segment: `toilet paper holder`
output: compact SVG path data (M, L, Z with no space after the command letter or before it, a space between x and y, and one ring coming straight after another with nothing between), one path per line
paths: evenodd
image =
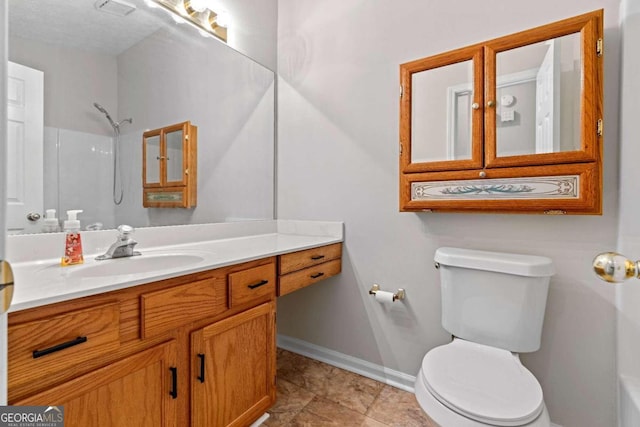
M406 295L404 289L400 288L393 295L393 303L397 300L404 300ZM374 295L379 291L381 291L380 287L378 284L374 284L370 290L369 289L369 293L370 295Z

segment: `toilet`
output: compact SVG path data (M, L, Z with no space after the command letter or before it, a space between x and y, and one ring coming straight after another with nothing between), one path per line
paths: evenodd
M545 257L444 247L437 249L434 260L440 273L442 293L442 326L454 336L450 343L432 349L425 356L415 382L415 395L423 410L441 427L475 427L498 426L548 427L551 423L543 398L541 386L534 376L520 361L519 353L537 351L539 348L550 277L555 273L551 259Z

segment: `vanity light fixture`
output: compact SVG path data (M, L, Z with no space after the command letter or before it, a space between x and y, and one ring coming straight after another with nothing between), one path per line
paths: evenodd
M170 13L176 22L186 22L196 27L202 33L213 36L225 42L227 41L227 32L228 18L226 12L220 13L220 11L216 12L212 9L211 0L146 0L151 7L158 5L166 11Z

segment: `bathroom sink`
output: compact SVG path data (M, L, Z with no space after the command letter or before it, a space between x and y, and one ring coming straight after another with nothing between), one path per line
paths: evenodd
M99 277L138 274L183 267L186 267L197 264L205 260L205 257L195 254L177 254L169 253L167 254L143 254L139 256L112 259L84 265L70 271L68 276L75 277Z

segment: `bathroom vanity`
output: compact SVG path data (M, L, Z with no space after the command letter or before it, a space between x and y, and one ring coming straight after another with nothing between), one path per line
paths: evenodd
M276 400L276 298L339 273L341 268L342 223L332 223L335 233L283 230L292 225L280 223L274 232L157 247L141 251L143 256L108 261L115 275L103 274L111 268L92 260L74 270L52 266L45 261L16 267L16 290L20 289L22 275L34 292L26 291L18 295L9 317L9 405L64 405L66 426L246 426L257 420ZM145 272L135 272L139 260ZM152 270L156 258L160 267ZM66 292L55 291L66 287Z

